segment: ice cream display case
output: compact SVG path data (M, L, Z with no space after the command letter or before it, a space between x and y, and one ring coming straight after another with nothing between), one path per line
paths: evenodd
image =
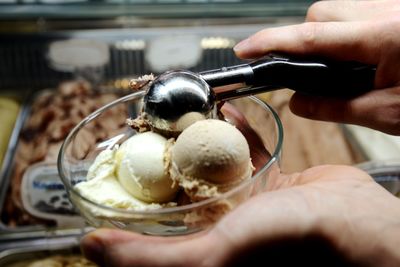
M232 52L233 45L262 28L296 23L302 21L307 7L312 1L104 1L0 1L0 58L3 64L0 68L0 93L5 92L18 96L18 110L14 111L1 169L0 186L0 249L5 251L0 257L0 262L14 263L17 255L23 254L29 259L45 255L75 254L78 237L91 229L70 201L57 169L56 160L61 145L71 130L87 116L101 107L133 92L129 85L130 79L152 73L156 75L171 69L188 69L196 72L243 63ZM284 139L279 167L285 172L298 171L319 164L345 164L354 165L368 160L342 125L305 120L297 117L290 112L288 105L292 90L280 90L275 92L257 95L258 99L267 103L275 110L283 125ZM125 119L138 115L138 110L122 107L106 115L105 120L96 120L91 131L80 131L79 144L74 144L76 158L85 158L95 145L109 139L126 128ZM29 247L29 240L42 244L37 249L45 252L9 250L15 246ZM67 239L73 243L59 247L58 252L49 251L50 244L61 242ZM266 124L257 126L257 130L265 135L270 130ZM245 113L251 114L250 106L240 106Z

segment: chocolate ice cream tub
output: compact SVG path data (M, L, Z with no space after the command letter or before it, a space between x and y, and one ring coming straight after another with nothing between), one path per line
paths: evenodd
M0 211L1 215L0 226L0 241L5 234L9 240L24 238L44 237L49 235L57 235L62 236L74 233L85 227L85 222L78 214L69 201L63 185L59 178L56 163L59 149L69 131L84 118L99 108L119 98L128 92L112 90L103 91L95 90L85 81L68 81L60 84L58 88L39 91L30 97L23 107L15 127L6 156L7 165L0 178ZM81 140L85 140L75 153L84 156L90 147L127 127L125 121L128 117L128 107L113 114L108 114L100 123L93 125L94 129L91 134L87 133Z

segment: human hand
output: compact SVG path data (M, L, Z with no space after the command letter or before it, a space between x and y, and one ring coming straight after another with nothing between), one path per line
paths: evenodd
M400 237L400 201L374 182L369 175L353 167L339 166L321 166L309 169L301 173L280 177L281 183L276 183L275 190L257 195L228 214L210 230L191 235L175 237L163 237L147 236L118 230L100 229L88 234L81 242L84 254L90 259L102 266L189 266L252 266L256 265L303 266L400 266L400 254L398 248Z
M344 61L357 61L377 66L375 81L375 90L350 100L323 98L325 97L306 96L296 92L291 99L290 106L292 112L298 115L312 119L356 124L376 129L391 134L400 135L400 4L399 0L378 0L376 1L320 1L315 3L309 8L306 18L306 22L302 24L264 29L238 44L234 49L236 54L241 58L257 58L271 52L282 52L290 54L319 56Z

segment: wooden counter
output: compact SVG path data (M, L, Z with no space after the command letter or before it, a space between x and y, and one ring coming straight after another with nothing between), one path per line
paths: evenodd
M284 129L284 142L282 154L281 165L282 172L288 173L301 171L312 166L327 164L338 164L353 165L363 161L362 156L354 150L345 136L340 125L336 123L316 121L302 118L293 114L290 110L288 106L292 91L288 90L280 90L273 92L259 95L259 98L266 102L275 109L281 119Z

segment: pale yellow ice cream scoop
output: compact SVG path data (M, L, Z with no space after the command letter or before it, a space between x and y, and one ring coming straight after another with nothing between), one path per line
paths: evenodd
M175 197L178 187L169 176L164 164L164 160L167 143L167 139L160 135L153 132L147 132L135 135L123 143L116 153L117 169L117 176L119 181L126 191L133 195L136 198L148 202L152 202L161 203L170 201Z
M253 169L250 157L250 152L248 144L245 138L239 130L234 126L222 120L209 119L198 121L187 128L180 134L171 150L171 174L172 178L178 181L181 186L190 191L196 191L205 197L209 197L218 194L218 188L226 186L251 177Z
M124 189L117 179L115 174L116 166L116 162L115 155L117 151L116 149L106 149L101 152L90 167L87 176L87 180L76 184L74 188L84 197L95 202L96 203L110 207L119 209L134 210L148 210L161 208L161 205L157 204L149 203L139 200L134 197ZM113 216L113 213L108 212L91 205L87 205L87 209L89 209L91 213L106 217ZM83 201L81 204L85 205Z

